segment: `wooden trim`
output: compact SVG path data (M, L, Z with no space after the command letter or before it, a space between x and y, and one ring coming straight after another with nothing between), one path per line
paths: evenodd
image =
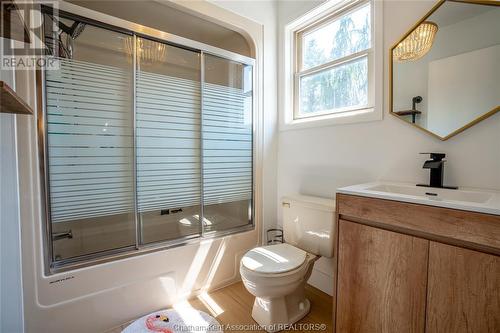
M4 81L0 81L0 113L4 113L23 114L32 115L33 111L29 105L20 97L16 93L15 91L11 89L9 85L7 85Z
M448 244L494 254L500 255L500 216L424 205L350 195L337 194L337 206L339 218L388 230L411 235Z
M338 253L339 246L338 248L339 240L339 227L340 217L338 205L338 198L335 207L334 227L334 231L333 229L334 234L333 241L334 239L333 268L333 306L332 321L332 325L335 331L337 317L336 308L337 307L338 283L337 275L338 273L338 257L339 251Z
M500 106L498 106L468 123L460 128L443 137L434 133L431 131L414 123L410 123L399 116L394 110L394 93L393 89L394 87L393 76L394 72L393 57L393 51L398 45L401 42L413 32L419 25L425 21L440 7L446 2L468 3L469 4L495 6L500 6L500 2L495 0L441 0L410 29L390 48L389 53L389 113L405 123L417 128L442 141L445 141L495 114L500 111Z

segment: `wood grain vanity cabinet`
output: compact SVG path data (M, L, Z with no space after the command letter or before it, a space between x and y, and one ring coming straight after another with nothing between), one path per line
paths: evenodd
M337 194L337 273L334 313L336 332L477 332L500 332L500 216L470 212L351 195Z
M428 297L426 332L432 333L447 332L500 332L500 257L467 249L435 242L431 242L429 252Z
M337 327L340 332L422 332L425 324L426 279L427 273L428 241L414 237L341 220L339 224L339 264Z

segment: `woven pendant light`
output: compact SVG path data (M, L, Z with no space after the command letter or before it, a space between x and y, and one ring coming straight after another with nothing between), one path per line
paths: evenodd
M438 27L434 22L426 21L422 23L414 30L400 43L397 46L393 51L393 56L395 60L399 62L415 60L419 59L425 55L431 48L438 30Z
M167 52L166 45L161 43L156 42L141 38L137 38L137 56L141 63L146 63L151 64L156 62L160 62L165 60ZM125 38L124 42L126 51L129 55L133 56L134 49L133 44L133 38Z

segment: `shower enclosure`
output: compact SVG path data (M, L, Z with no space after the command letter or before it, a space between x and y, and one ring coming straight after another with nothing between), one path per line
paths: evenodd
M44 101L39 116L39 133L45 195L47 269L52 272L156 249L185 244L198 239L253 229L253 156L254 152L253 89L253 59L216 48L116 19L105 22L64 12L53 12L50 7L43 7L43 33L47 56L56 60L58 68L41 70L39 88Z

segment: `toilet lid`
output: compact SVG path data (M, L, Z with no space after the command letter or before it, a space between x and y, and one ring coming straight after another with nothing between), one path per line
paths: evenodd
M255 248L247 252L242 259L242 265L248 269L256 272L265 273L283 273L294 269L300 266L304 263L306 256L306 252L289 244L279 244L275 245L265 246Z

